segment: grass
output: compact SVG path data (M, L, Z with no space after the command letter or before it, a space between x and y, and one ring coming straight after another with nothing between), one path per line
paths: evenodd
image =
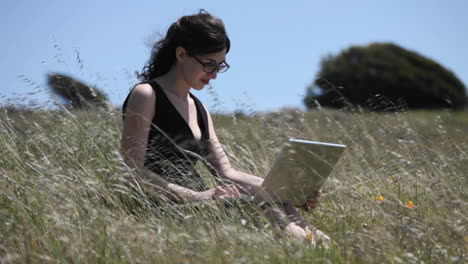
M171 209L162 211L126 183L132 174L123 164L118 152L122 118L118 111L87 112L52 111L3 108L0 116L0 263L61 262L84 263L322 263L463 263L467 261L468 239L467 227L468 183L468 114L439 111L427 112L366 113L356 110L345 112L323 109L306 113L288 110L280 113L244 115L218 115L214 117L217 132L234 167L261 176L266 174L285 138L291 137L347 144L347 152L324 188L320 206L312 213L303 215L332 238L336 243L330 250L315 249L277 233L252 207L239 210L206 205L203 211L188 207L180 215ZM410 200L415 204L412 209L406 205Z

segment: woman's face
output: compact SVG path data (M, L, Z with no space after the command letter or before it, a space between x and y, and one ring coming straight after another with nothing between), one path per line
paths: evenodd
M218 52L202 55L198 55L192 56L187 54L183 48L177 51L178 61L180 65L183 78L186 83L192 88L198 90L202 90L205 85L209 84L210 80L216 79L218 73L216 69L212 72L205 72L211 69L213 69L220 64L225 62L226 56L226 52L225 50ZM179 54L180 51L182 51L183 54Z

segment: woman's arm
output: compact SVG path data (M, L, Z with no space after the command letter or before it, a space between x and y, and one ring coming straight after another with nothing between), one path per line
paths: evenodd
M207 113L208 119L209 135L210 133L209 148L210 154L208 160L213 167L214 167L221 177L228 179L237 184L240 185L242 192L251 195L255 195L263 182L263 178L256 176L243 172L235 170L231 165L230 162L221 145L216 134L211 116L205 105L205 109Z
M228 179L241 186L241 191L247 194L252 195L263 196L267 197L268 195L260 191L260 189L264 179L250 174L235 170L231 165L228 158L221 145L216 134L211 116L205 106L206 113L207 111L210 139L209 147L210 151L209 163L216 169L220 176ZM298 207L308 212L312 211L317 206L320 195L318 190L313 196L309 197L304 205ZM259 197L257 198L264 199Z
M156 95L152 88L149 84L140 84L135 87L131 93L127 106L125 118L123 126L121 141L121 153L126 164L130 167L136 169L138 174L148 181L151 185L155 185L158 192L161 193L161 190L175 199L186 202L190 201L212 199L216 190L211 189L204 192L199 192L174 184L168 182L158 175L145 168L144 163L146 155L147 144L151 125L153 119L156 99Z

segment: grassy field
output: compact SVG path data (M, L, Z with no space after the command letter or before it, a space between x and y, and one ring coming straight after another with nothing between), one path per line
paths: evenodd
M347 152L324 188L320 205L313 213L303 215L334 240L334 245L329 250L314 248L277 233L252 207L241 210L207 206L203 210L184 209L179 215L174 209L160 210L125 183L133 173L124 167L118 151L121 126L120 112L25 111L11 108L0 111L0 263L58 263L347 263L466 263L468 256L468 113L436 112L363 113L358 111L342 112L324 109L307 113L288 111L274 114L232 115L217 115L214 119L218 134L234 167L261 176L265 175L285 139L291 137L347 144Z

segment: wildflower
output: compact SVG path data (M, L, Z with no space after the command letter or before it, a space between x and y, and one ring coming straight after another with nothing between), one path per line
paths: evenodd
M384 197L381 195L379 196L377 196L376 199L378 202L383 202L384 201Z
M310 233L306 235L306 239L310 242L314 241L313 240L313 236L314 237L312 233Z
M414 203L412 201L408 201L406 204L407 207L409 208L413 208L414 207Z

